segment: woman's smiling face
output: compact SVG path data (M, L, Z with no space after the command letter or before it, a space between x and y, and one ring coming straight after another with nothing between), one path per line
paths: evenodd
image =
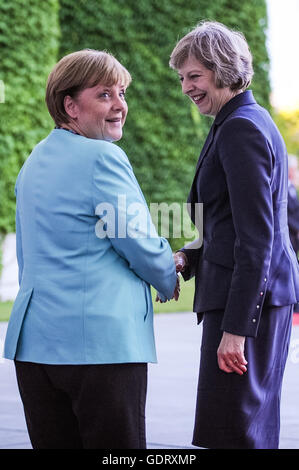
M216 87L215 82L215 75L214 71L208 69L194 57L190 56L177 71L182 85L182 92L187 95L198 108L200 112L205 115L216 116L224 104L232 98L235 94L228 87L220 88Z
M128 108L125 98L125 87L120 84L116 84L111 86L107 86L102 84L97 84L96 86L84 89L74 98L67 96L65 99L65 108L71 119L73 129L88 138L104 140L112 142L122 139L122 128L126 119Z

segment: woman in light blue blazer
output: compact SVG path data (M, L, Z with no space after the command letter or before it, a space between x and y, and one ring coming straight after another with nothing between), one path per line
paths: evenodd
M68 55L61 59L50 74L47 85L46 102L57 128L36 146L20 171L16 185L17 210L16 217L17 252L20 288L11 315L6 336L4 356L15 361L17 377L29 433L33 448L146 448L145 429L145 406L148 362L156 362L150 284L167 300L177 295L175 264L169 243L157 235L147 206L126 154L112 142L120 140L127 113L125 92L131 78L127 70L110 54L93 50L83 50Z

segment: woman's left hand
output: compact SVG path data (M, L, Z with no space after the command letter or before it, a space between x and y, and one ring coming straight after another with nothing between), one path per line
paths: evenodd
M235 372L242 376L247 370L247 362L245 358L244 353L245 337L232 334L227 332L223 332L223 335L219 346L217 351L218 363L220 369L228 373Z

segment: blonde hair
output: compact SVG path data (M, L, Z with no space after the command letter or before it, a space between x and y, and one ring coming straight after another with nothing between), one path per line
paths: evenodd
M64 108L64 99L67 95L74 97L82 90L95 86L100 83L110 86L120 83L126 88L131 82L131 75L122 64L120 64L114 56L107 52L90 49L83 50L71 53L65 56L55 65L48 78L46 90L46 102L49 112L57 126L69 122L69 117Z
M171 68L178 70L190 56L193 56L207 68L215 72L215 85L219 88L228 87L232 90L245 90L250 84L254 73L252 65L252 56L249 47L243 34L229 29L221 23L215 22L205 21L202 22L178 42L171 54L169 64Z

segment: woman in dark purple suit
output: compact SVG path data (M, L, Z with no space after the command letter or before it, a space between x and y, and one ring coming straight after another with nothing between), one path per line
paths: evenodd
M178 72L183 91L204 115L209 115L215 118L197 164L188 200L191 206L191 217L196 223L196 203L203 203L203 243L186 246L175 255L177 271L181 271L185 281L195 276L195 289L194 308L200 322L203 317L203 332L193 444L200 447L217 448L278 448L279 442L281 385L287 356L292 320L293 305L299 298L299 280L298 263L290 242L287 215L288 183L288 164L285 144L269 113L257 104L249 87L253 74L251 53L243 35L214 22L204 22L180 40L171 54L170 66Z

